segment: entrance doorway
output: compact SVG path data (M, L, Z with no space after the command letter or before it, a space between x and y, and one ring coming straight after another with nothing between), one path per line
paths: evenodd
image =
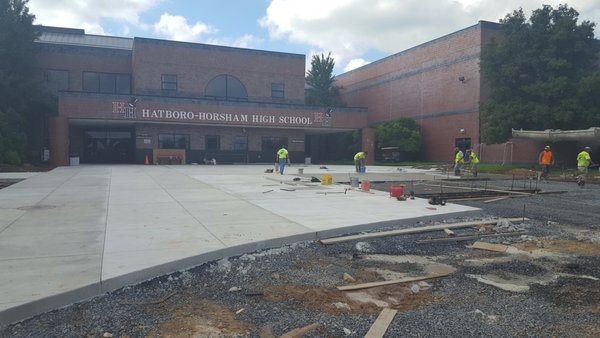
M102 163L111 164L134 163L135 159L135 142L133 128L83 128L83 150L82 163Z

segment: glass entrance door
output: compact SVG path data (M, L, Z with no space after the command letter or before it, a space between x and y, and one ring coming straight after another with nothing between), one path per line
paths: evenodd
M134 132L131 128L123 129L112 128L108 129L90 129L83 130L83 138L84 148L82 162L85 163L134 163L135 159L134 155L135 151Z

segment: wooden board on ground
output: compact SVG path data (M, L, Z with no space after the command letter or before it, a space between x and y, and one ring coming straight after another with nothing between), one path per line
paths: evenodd
M382 338L387 330L387 329L395 316L398 310L385 308L381 312L376 320L364 337L367 338Z
M358 284L339 286L336 288L341 291L345 291L361 289L382 286L395 284L409 282L419 281L431 279L448 276L450 273L445 273L443 274L432 274L423 276L415 277L406 277L398 279L385 281L373 282Z
M445 229L464 228L484 224L494 224L501 220L505 220L511 222L516 222L528 219L526 218L507 218L505 219L499 219L475 221L447 224L434 225L403 229L379 232L366 234L345 236L326 239L321 239L319 243L326 244L331 244L348 241L359 239L374 238L399 235L443 230Z
M470 247L474 249L478 249L491 251L500 252L504 252L508 249L508 245L490 243L484 242L478 242L480 241L473 243Z
M300 328L295 329L286 333L279 337L282 338L299 338L305 335L310 332L314 331L320 327L320 323L314 323L307 326Z

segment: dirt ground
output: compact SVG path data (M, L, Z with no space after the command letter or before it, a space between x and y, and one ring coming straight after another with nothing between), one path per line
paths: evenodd
M276 337L315 324L301 337L362 337L371 327L383 308L393 309L397 312L386 330L386 337L600 337L600 207L600 187L591 184L582 189L571 183L552 182L539 188L549 193L488 202L484 199L456 201L482 208L488 217L527 217L525 221L501 221L454 230L454 236L449 236L443 231L357 240L325 245L317 242L306 242L225 259L161 277L33 318L0 330L1 337ZM390 185L403 184L417 193L435 193L437 188L420 182L383 182L373 184L372 189L388 190ZM513 179L498 180L476 182L477 187L515 187ZM383 281L400 281L388 285L343 291L337 287ZM472 248L476 241L506 246L506 250L501 252ZM444 223L457 223L473 219L448 219ZM472 182L462 182L463 187L475 187Z

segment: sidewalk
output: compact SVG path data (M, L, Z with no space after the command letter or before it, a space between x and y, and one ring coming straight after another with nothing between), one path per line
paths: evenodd
M31 176L25 180L0 190L0 317L1 326L130 284L225 257L304 240L311 240L392 225L410 224L422 219L441 219L479 213L479 209L450 204L435 210L428 209L427 201L420 199L399 203L385 192L350 190L348 184L325 185L294 181L294 177L302 177L305 182L313 176L332 175L334 182L349 182L351 177L383 181L432 178L431 174L386 167L371 167L367 174L354 174L354 166L328 166L326 170L316 166L296 166L287 168L285 175L263 172L273 166L261 165L209 166L205 165L162 166L124 165L84 165L61 168ZM303 175L297 175L299 167L303 169Z

